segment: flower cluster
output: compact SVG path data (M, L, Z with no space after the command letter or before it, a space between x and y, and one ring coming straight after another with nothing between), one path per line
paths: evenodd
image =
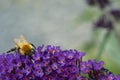
M108 16L114 16L112 17L118 16L119 13L116 14L115 11L112 10L109 12L101 15L98 20L94 23L95 28L105 28L109 30L112 30L114 26L113 20L109 18L111 17ZM95 5L99 7L102 12L103 9L107 9L105 8L111 4L111 0L87 0L87 4L91 6L95 6ZM106 15L109 14L111 15Z
M111 8L113 7L110 5L114 4L112 2L112 0L86 0L88 5L96 7L97 6L98 6L100 10L103 14L100 15L100 16L94 24L95 28L106 28L108 30L113 30L115 26L114 25L116 24L114 23L120 20L120 9L115 8L117 9ZM111 7L109 7L109 9L105 7L108 7L106 6L111 6Z
M17 52L8 54L6 53L1 54L0 57L0 80L88 80L86 79L93 80L120 80L120 76L118 75L119 76L114 75L114 74L103 67L104 63L103 61L97 62L99 61L93 60L83 61L82 59L85 54L84 52L79 52L76 50L63 50L58 46L53 46L49 45L47 46L40 46L36 49L34 54L31 56L24 55L24 56Z

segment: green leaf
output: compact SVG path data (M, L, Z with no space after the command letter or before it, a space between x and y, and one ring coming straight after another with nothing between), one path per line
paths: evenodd
M110 38L108 43L106 47L106 49L109 55L113 61L115 61L120 67L120 60L119 62L120 58L120 46L116 37L114 33L113 33Z
M84 43L83 48L84 51L87 51L90 52L88 51L96 47L97 43L97 40L100 33L100 31L96 29L96 30L93 29L91 33L91 39L88 41Z

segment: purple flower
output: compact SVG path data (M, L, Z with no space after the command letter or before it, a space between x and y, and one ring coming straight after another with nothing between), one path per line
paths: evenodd
M108 70L104 68L104 62L102 61L90 60L86 61L82 61L82 59L85 54L84 52L79 52L76 50L63 50L58 46L52 46L50 45L46 47L42 46L40 46L37 48L35 53L30 57L26 55L24 56L19 53L13 54L15 53L6 54L4 53L0 55L0 80L88 80L86 79L93 80L97 80L95 79L104 80L120 80L120 76L118 74L117 76L113 74ZM87 75L89 76L86 76Z
M23 78L24 77L23 72L23 70L17 69L16 72L15 76L19 79Z
M42 68L40 68L35 70L34 69L34 73L36 76L41 78L44 74Z
M96 59L93 61L93 64L94 70L101 70L104 64L104 62L103 61L97 62Z
M97 2L100 7L100 8L104 8L109 5L110 5L111 1L110 3L110 0L97 0Z
M57 73L59 74L63 72L64 71L63 67L61 67L57 69Z
M71 74L72 73L76 73L80 71L79 70L77 66L71 66L70 69Z
M84 74L86 74L91 73L89 72L93 69L89 68L93 66L91 65L88 66L88 62L82 62L80 66L81 70Z
M32 68L30 66L26 66L24 70L24 72L26 75L26 76L30 74L32 71L31 72Z
M69 72L65 71L62 73L62 75L64 78L69 76Z
M37 69L41 68L41 64L39 63L34 63L33 66L36 70Z
M55 70L58 68L58 64L57 63L53 63L52 65L52 69Z
M54 51L54 47L51 47L51 45L47 45L49 46L46 46L46 49L47 53L53 53Z
M16 66L18 67L22 66L22 63L20 59L17 59L16 62L17 62Z
M46 69L46 73L49 74L52 72L52 69L49 65Z
M83 56L85 56L85 52L79 52L75 53L75 55L76 59L82 59Z
M87 67L86 63L88 62L82 62L80 65L80 69L82 70L86 68Z
M69 59L73 59L74 55L72 52L71 52L67 54L67 58Z
M65 64L65 57L58 57L58 64L59 62L61 66L64 66Z
M120 75L117 75L116 78L118 80L120 80Z
M69 79L69 80L73 80L76 79L74 73L73 75L72 73L68 75Z
M110 13L114 18L116 20L120 20L120 9L114 9L110 11Z
M81 80L86 80L86 77L82 76L78 79Z
M44 46L43 44L42 46L38 46L37 49L38 53L42 54Z
M39 64L41 64L41 66L45 67L49 66L50 61L49 60L45 60Z
M40 61L41 60L40 57L41 55L38 53L37 53L33 55L33 59L36 61Z
M14 66L10 64L6 65L9 67L6 67L8 73L11 73L13 71L14 67Z
M95 24L95 28L105 28L109 30L112 30L113 28L113 22L111 20L107 19L108 18L104 15L100 16L100 17L97 22L95 22L94 26Z
M101 9L105 8L105 7L110 5L111 3L111 1L109 0L87 0L87 4L91 6L98 5Z
M93 6L96 4L96 0L86 0L88 5Z
M108 74L107 76L107 80L114 80L115 78L116 77L112 74Z

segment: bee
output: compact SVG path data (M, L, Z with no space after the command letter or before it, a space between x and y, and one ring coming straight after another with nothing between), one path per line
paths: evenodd
M15 44L16 44L14 48L13 48L6 52L9 53L13 51L18 52L22 55L33 55L31 54L35 53L35 51L36 47L31 43L30 44L22 34L20 37L20 39L14 39Z

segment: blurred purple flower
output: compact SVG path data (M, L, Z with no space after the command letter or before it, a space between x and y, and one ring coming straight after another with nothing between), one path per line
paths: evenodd
M96 4L96 0L86 0L88 5L93 6Z
M120 20L120 9L114 9L110 11L110 13L114 18L116 20Z
M87 4L91 6L97 5L102 9L111 4L111 1L109 0L87 0Z
M100 16L100 17L97 22L95 22L94 26L95 24L95 28L105 28L109 30L112 30L113 28L113 22L111 20L107 19L108 18L104 15Z
M101 7L99 8L104 8L109 5L110 5L110 0L95 0L97 1L99 6Z

